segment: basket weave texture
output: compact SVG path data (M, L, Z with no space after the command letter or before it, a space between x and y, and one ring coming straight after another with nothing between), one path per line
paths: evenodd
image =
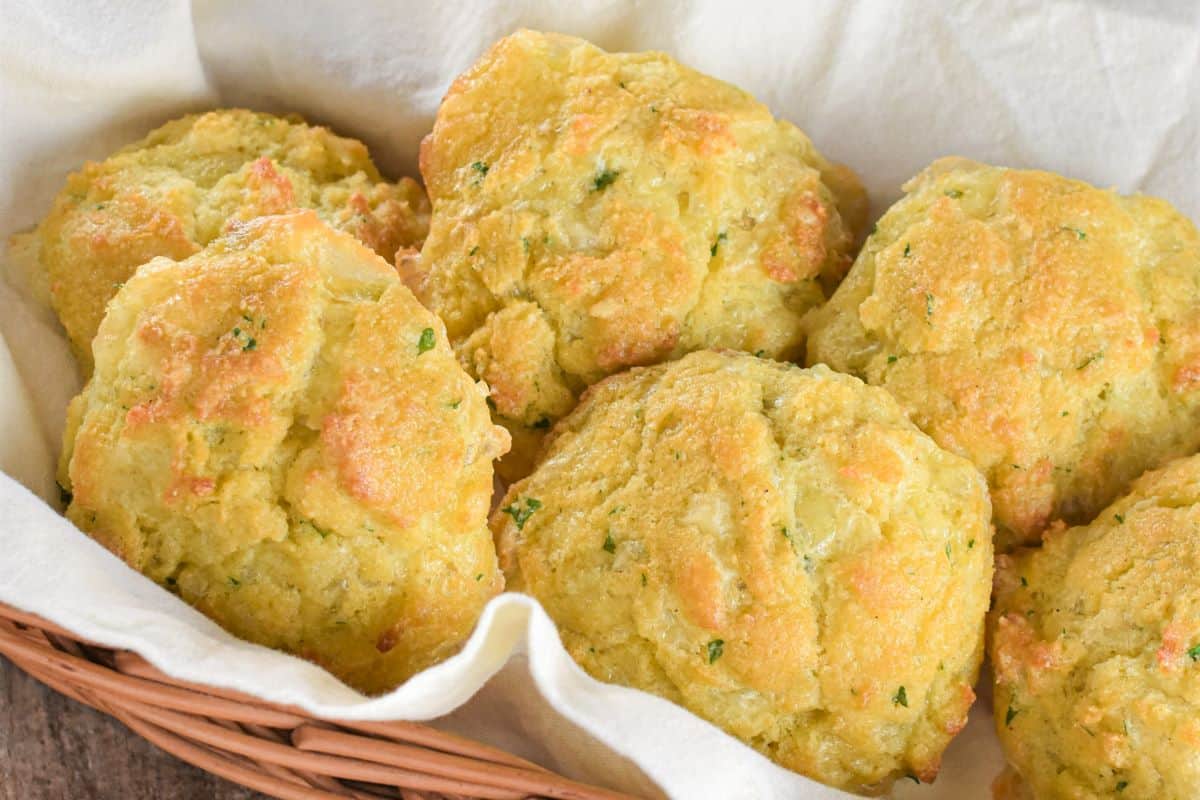
M334 800L338 798L400 798L404 800L516 800L529 797L561 798L565 800L634 800L631 796L569 780L501 750L412 722L363 722L317 719L298 709L274 705L243 694L179 681L163 674L139 655L96 645L38 617L0 603L0 653L29 674L64 695L114 717L141 736L180 759L236 783L283 800Z

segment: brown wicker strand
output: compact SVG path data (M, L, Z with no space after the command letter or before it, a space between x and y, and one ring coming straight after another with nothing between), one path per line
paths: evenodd
M34 614L20 610L4 604L0 603L0 616L25 627L37 629L47 634L56 634L67 639L85 643L96 644L74 634Z
M344 800L345 794L336 794L318 789L291 784L280 780L258 769L246 768L214 750L197 745L166 729L149 723L134 715L121 714L116 717L138 734L165 751L206 771L282 800Z
M454 734L434 729L422 724L403 721L373 722L338 719L330 721L339 726L404 743L413 744L451 754L551 774L546 768L506 752ZM128 651L116 653L114 660L116 669L126 674L238 702L252 704L262 708L272 708L267 703L238 692L199 685L165 676L142 657ZM303 710L287 708L287 712L303 716Z
M113 695L139 700L183 712L253 723L270 727L293 728L307 721L299 716L241 704L218 697L180 690L176 688L114 672L76 655L63 652L55 657L11 633L7 626L0 626L0 640L50 669L67 673L64 677L73 682Z
M341 793L298 791L306 788L283 783L262 771L257 765L246 766L253 763L234 759L228 755L196 745L157 726L150 724L119 708L110 708L91 693L74 686L48 672L39 671L42 665L9 655L15 664L59 693L116 718L136 733L170 754L204 770L253 789L284 800L344 800L348 795Z
M543 767L503 751L454 734L434 729L422 724L403 721L373 722L337 719L329 721L339 726L399 742L413 744L451 754L551 774ZM126 674L245 704L250 704L267 709L273 708L264 702L237 692L199 685L165 676L143 658L131 652L119 652L114 656L115 668ZM299 716L304 714L302 710L276 706Z
M367 722L317 719L298 708L277 705L230 690L194 684L168 677L140 656L94 643L28 613L0 604L0 655L65 696L110 715L163 750L202 769L268 795L286 800L373 800L384 797L405 800L519 800L533 795L561 800L635 800L629 796L569 780L502 750L413 722Z
M294 774L307 782L312 786L334 792L345 792L347 796L360 800L372 800L373 796L344 785L329 777L303 770L295 770ZM271 728L249 724L243 724L244 728L250 733L255 736L282 744L287 744L288 738Z
M398 742L414 744L448 753L490 762L552 774L543 767L498 749L449 733L415 723L401 721L379 722L368 722L345 720L336 720L339 726L353 729Z
M128 706L141 718L172 730L188 729L182 733L192 740L225 751L240 754L257 761L319 770L331 776L382 784L401 784L428 791L461 793L487 800L519 800L527 795L502 788L420 773L362 759L303 752L294 747L261 740L241 733L235 733L197 719L191 719L162 708L131 702Z
M269 763L261 763L262 770L280 779L296 784L326 790L332 793L361 800L361 796L331 778L318 778L312 773L302 770L296 770ZM238 733L244 732L256 737L282 743L284 738L272 729L252 726L218 718L206 718L207 722ZM242 756L231 756L233 760L251 764L256 763ZM325 785L318 785L323 781Z
M293 731L292 740L296 747L302 750L347 756L369 757L374 761L470 781L488 780L495 785L508 787L520 792L567 800L621 800L622 796L616 793L610 793L580 784L572 787L548 782L544 773L531 773L527 770L491 765L484 766L470 759L453 756L434 757L429 751L391 742L365 741L352 734L310 726L303 726Z
M18 667L50 688L70 699L93 708L104 713L109 712L102 708L96 699L90 697L76 687L42 672L40 665L16 654L8 653L8 658Z

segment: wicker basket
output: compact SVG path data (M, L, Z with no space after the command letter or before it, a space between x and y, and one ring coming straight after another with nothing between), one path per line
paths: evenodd
M110 715L162 749L195 766L268 795L287 800L333 800L337 798L401 798L405 800L466 799L513 800L529 797L568 798L575 800L633 800L627 795L575 782L505 752L419 724L407 722L360 722L316 719L298 709L276 706L242 694L170 679L135 653L109 649L86 641L42 619L0 603L0 653L34 677L60 693Z

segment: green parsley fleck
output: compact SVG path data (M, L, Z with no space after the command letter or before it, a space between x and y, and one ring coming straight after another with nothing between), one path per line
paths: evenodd
M903 685L901 685L892 699L894 705L908 707L908 702L906 689Z
M468 254L470 256L474 256L479 252L479 248L477 245L472 247Z
M242 583L236 578L231 575L228 579L229 585L232 587L239 587Z
M242 352L249 351L256 349L257 341L239 326L235 326L231 331L233 338L242 345ZM253 320L242 314L242 318L247 320L253 325Z
M714 639L707 643L707 651L708 663L712 664L723 655L724 639Z
M520 531L524 525L533 514L542 507L541 501L534 498L526 498L523 509L519 500L502 509L502 513L509 514Z
M604 169L594 177L592 191L601 191L614 183L620 173L619 170Z
M1122 780L1117 782L1115 786L1115 792L1122 792L1126 789L1129 784L1127 780Z
M945 554L948 560L952 559L951 558L952 549L951 544L947 543L944 549Z
M486 176L490 168L487 163L481 161L477 161L471 164L471 168L482 176Z
M462 400L458 399L448 404L449 408L456 410L460 407Z
M1011 723L1016 716L1018 715L1019 711L1015 709L1010 705L1006 712L1005 719L1005 723L1006 727L1011 726Z
M1072 226L1062 226L1062 230L1074 232L1078 240L1083 240L1087 238L1087 234L1080 229Z
M433 328L425 328L420 335L418 342L418 354L421 354L434 348L435 344L435 334Z
M522 246L525 252L528 253L530 249L530 240L526 237L521 237Z
M1197 644L1187 650L1187 654L1192 661L1195 662L1200 661L1200 644Z
M927 319L932 318L934 307L934 297L931 293L927 292L925 294L925 301L926 315Z
M648 583L648 581L647 577L645 573L641 573L641 586L646 587Z
M765 354L766 350L756 350L754 354L756 358L763 358Z
M310 520L306 520L307 524L323 539L327 538L329 532L319 527L313 522Z
M1081 371L1093 363L1103 358L1103 352L1098 352L1089 356L1081 363L1076 367L1077 371Z
M968 541L968 549L972 549L975 545L975 539L972 539Z
M482 573L478 573L475 578L476 582L477 582L481 581L483 577L484 577Z
M720 232L710 249L710 255L714 257L717 253L720 243L727 240L727 236L726 232Z
M898 360L898 356L894 355L889 355L887 358L887 363L890 364L896 363Z
M1113 515L1118 524L1123 524L1125 520L1124 515L1118 513Z
M904 248L903 257L908 258L911 253L911 248L909 243L906 243Z
M610 533L607 533L605 540L602 546L603 550L609 553L615 553L616 544Z
M1028 586L1027 578L1026 580L1025 576L1020 576L1020 582L1023 588Z
M962 191L957 189L949 189L944 194L949 197L953 199L960 199L963 195Z
M1069 412L1064 410L1065 411L1062 411L1060 415L1061 417L1065 417L1069 416Z

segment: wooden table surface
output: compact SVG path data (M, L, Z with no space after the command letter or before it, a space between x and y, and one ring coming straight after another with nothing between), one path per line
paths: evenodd
M258 800L264 797L184 764L139 738L119 723L106 716L52 692L0 657L0 800L234 800Z

